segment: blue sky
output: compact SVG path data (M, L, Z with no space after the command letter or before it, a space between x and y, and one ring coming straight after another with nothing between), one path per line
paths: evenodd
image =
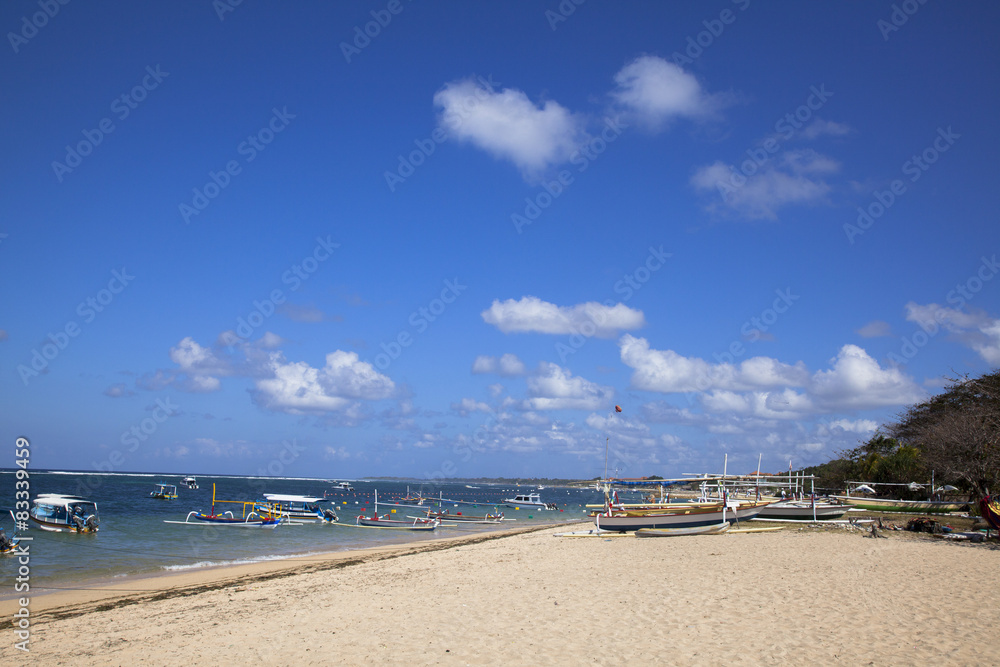
M720 470L726 453L733 471L778 470L826 461L959 373L981 374L1000 365L1000 318L996 173L1000 9L993 3L586 2L436 3L96 3L15 0L0 7L3 144L0 235L2 438L30 437L37 468L322 476L598 476L609 444L612 470L631 476Z

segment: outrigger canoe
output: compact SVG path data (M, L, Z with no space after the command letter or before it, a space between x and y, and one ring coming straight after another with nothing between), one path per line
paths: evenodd
M210 513L191 511L184 521L164 521L164 523L179 525L208 525L263 528L272 529L278 526L283 520L278 509L269 515L261 515L256 512L254 501L230 501L216 500L215 494L216 490L213 483L212 509ZM216 513L215 503L225 503L238 504L242 506L242 512L241 517L236 517L232 511Z
M666 537L696 535L721 534L729 530L731 524L727 521L725 522L713 525L684 528L644 528L635 531L635 537Z

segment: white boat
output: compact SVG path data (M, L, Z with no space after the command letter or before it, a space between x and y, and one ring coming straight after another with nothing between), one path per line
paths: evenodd
M663 537L714 534L720 534L728 531L731 525L729 521L703 526L683 528L645 528L636 530L635 537Z
M348 491L352 492L356 489L348 482L344 481L340 481L338 482L333 482L332 490L337 491Z
M756 517L768 503L732 502L727 507L719 505L687 506L674 510L613 510L593 517L598 530L632 531L642 529L694 528L717 525L729 521L745 521Z
M754 519L810 521L814 519L818 521L839 519L853 507L848 504L818 500L814 502L810 500L784 500L767 505Z
M504 499L503 502L511 506L523 506L536 509L545 510L556 510L555 504L543 502L540 498L540 494L536 493L529 493L527 494L517 494L513 499Z
M190 476L182 479L181 486L190 489L198 489L199 487L196 478Z
M321 522L328 523L338 521L338 516L331 507L323 508L318 504L324 502L324 498L296 495L274 494L264 494L267 503L256 503L254 510L264 516L275 516L291 520L305 522Z
M43 530L54 532L93 533L97 532L99 528L99 517L96 503L80 497L57 494L41 494L35 499L29 514L30 518Z

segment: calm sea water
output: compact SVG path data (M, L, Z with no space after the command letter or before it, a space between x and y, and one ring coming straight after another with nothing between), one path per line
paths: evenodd
M482 515L516 494L536 491L535 487L480 484L468 489L464 483L419 484L382 481L352 481L355 492L335 492L326 480L198 476L199 490L180 488L180 476L136 474L90 474L31 471L31 499L42 493L80 494L97 503L100 516L100 530L95 534L50 533L33 526L17 534L31 537L31 589L37 594L50 590L91 586L100 582L133 576L362 548L420 540L437 539L532 524L561 522L585 518L584 504L600 502L602 496L592 489L547 488L539 492L543 501L557 504L559 511L541 511L525 508L498 507L508 520L498 526L476 526L440 527L432 532L391 531L322 524L310 524L263 529L165 524L165 520L183 521L191 510L209 511L215 482L217 500L261 500L263 492L315 496L330 494L342 523L353 523L360 512L370 509L377 488L381 514L395 511L394 518L421 515L418 509L382 507L381 502L394 502L410 491L478 504L468 505L444 504L452 512ZM4 512L0 524L11 536L14 522L5 509L14 507L14 479L12 471L0 472L0 507ZM16 558L0 556L0 575L5 581L0 598L14 597L12 582L17 570ZM178 500L153 500L148 496L157 482L178 485Z

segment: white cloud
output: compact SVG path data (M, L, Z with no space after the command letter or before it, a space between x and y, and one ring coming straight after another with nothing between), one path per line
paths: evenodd
M465 417L472 413L479 412L488 413L492 412L492 408L487 404L483 402L478 402L470 398L464 398L458 403L453 403L450 408L457 412L460 416Z
M550 100L538 105L532 102L523 91L507 88L498 92L471 79L447 83L434 97L434 104L441 109L439 124L451 137L468 142L500 159L510 160L527 175L538 174L551 166L568 160L584 139L583 121L557 102Z
M847 124L834 122L816 118L813 122L802 130L800 134L803 138L811 140L825 135L830 136L845 136L851 132L851 128Z
M342 411L351 406L354 400L377 400L390 397L396 387L391 379L379 373L367 362L360 361L356 353L338 350L326 356L326 365L320 369L313 368L304 362L286 363L281 353L272 353L270 360L272 377L256 380L255 402L268 409L296 414L319 412Z
M484 355L477 356L473 364L472 373L477 374L498 374L502 376L518 376L526 374L526 368L524 364L515 354L503 354L498 360L496 357Z
M654 128L675 117L681 116L696 117L711 112L712 102L703 92L698 80L676 64L654 56L642 56L623 67L614 77L617 87L611 94L616 101L645 124Z
M510 299L504 301L494 300L490 308L481 313L484 321L495 326L505 333L532 332L551 334L577 334L607 338L615 336L619 331L636 329L645 326L646 322L642 311L630 308L621 303L610 306L596 302L589 302L572 306L557 306L533 296L526 296L517 301Z
M854 345L843 345L836 358L830 359L833 366L830 370L818 371L813 375L809 390L817 403L828 409L865 409L877 407L908 404L922 400L926 396L912 379L896 368L883 368L863 349Z
M776 210L791 204L813 204L821 202L830 191L830 187L820 179L821 175L831 173L840 168L837 162L812 150L788 151L759 165L752 160L745 161L740 167L741 171L720 161L697 169L691 179L692 185L700 192L718 195L723 206L737 215L751 219L777 219ZM710 205L710 210L719 209L719 203Z
M872 420L864 419L855 420L839 419L828 423L829 429L838 429L845 432L865 434L874 432L878 427L878 423Z
M801 362L793 366L765 357L755 357L744 361L738 365L725 363L713 364L702 359L684 357L671 350L662 351L651 349L647 340L626 334L619 341L621 359L628 366L634 369L631 386L641 389L666 393L678 393L716 389L729 390L744 390L760 388L804 385L808 379L807 371Z
M891 328L888 323L880 320L873 320L856 331L861 336L865 338L882 337L887 337L892 335Z
M609 405L614 393L612 388L598 385L581 377L575 377L567 370L551 362L543 362L535 376L528 378L527 383L529 397L524 403L529 409L538 410L576 409L589 410L597 410Z
M919 325L929 336L936 335L941 327L953 334L964 344L975 351L987 362L993 365L1000 364L1000 319L996 319L981 311L971 313L960 310L940 306L934 302L923 306L910 301L906 306L906 319Z

